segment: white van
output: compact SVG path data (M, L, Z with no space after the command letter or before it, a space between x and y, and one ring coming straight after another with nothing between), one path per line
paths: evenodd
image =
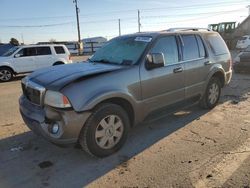
M250 44L250 36L248 35L246 35L242 37L238 40L236 47L238 49L246 49Z
M13 77L15 75L22 73L26 73L34 71L38 69L47 67L57 65L72 63L69 52L65 45L28 45L26 46L17 46L12 48L7 52L0 57L0 81L5 82L10 81Z

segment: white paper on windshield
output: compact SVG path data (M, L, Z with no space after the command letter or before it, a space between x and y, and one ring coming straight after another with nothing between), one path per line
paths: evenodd
M140 42L147 42L147 43L151 42L152 38L153 37L137 37L136 36L135 41Z

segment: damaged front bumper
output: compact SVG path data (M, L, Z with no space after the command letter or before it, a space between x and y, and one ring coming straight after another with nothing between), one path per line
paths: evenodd
M73 110L57 109L48 106L42 107L34 104L29 101L25 96L21 96L19 100L20 112L25 123L31 130L37 134L42 136L51 142L57 144L62 145L76 143L78 139L81 130L91 113L89 112L78 113ZM58 132L53 132L53 126L56 124L58 128Z

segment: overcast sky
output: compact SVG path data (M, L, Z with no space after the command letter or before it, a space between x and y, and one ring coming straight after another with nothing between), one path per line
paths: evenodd
M141 9L141 17L142 31L150 31L167 29L173 27L206 27L210 23L217 23L227 21L242 21L248 14L248 10L247 5L250 5L250 0L208 0L204 1L190 0L122 0L79 0L81 35L82 38L98 36L106 37L109 39L118 35L118 19L121 19L121 26L122 34L133 33L138 31L137 16L137 9ZM15 37L20 41L24 40L25 43L35 43L41 41L47 41L54 38L58 41L73 40L77 40L77 34L75 12L73 0L0 0L0 40L7 43L11 37Z

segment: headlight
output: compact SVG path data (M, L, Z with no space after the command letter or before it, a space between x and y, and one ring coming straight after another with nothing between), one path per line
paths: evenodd
M62 108L67 108L71 107L71 105L67 97L60 93L55 91L52 91L48 90L45 95L44 102L45 104L53 107Z

